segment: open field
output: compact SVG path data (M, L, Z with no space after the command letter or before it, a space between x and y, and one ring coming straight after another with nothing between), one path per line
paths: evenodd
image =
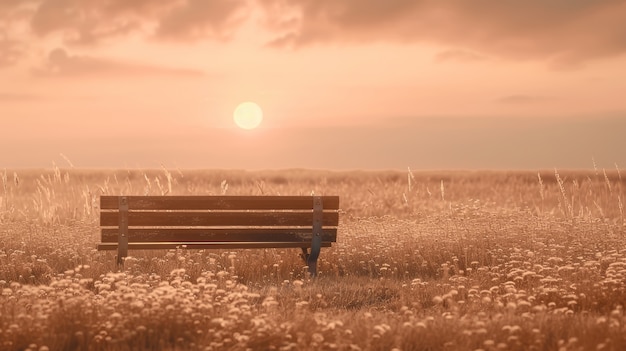
M0 171L0 350L249 350L626 350L626 228L625 223L626 173L618 170L515 172L335 172L294 170L278 172L141 170L97 171L53 168L39 171ZM115 272L114 253L94 250L98 239L98 199L101 194L190 194L307 195L340 195L342 211L337 244L321 250L318 279L310 280L296 249L268 249L225 251L131 251L123 272Z

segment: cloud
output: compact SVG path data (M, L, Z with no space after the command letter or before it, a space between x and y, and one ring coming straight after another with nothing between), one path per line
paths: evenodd
M199 38L208 37L220 39L227 39L238 25L243 19L240 9L245 6L245 2L241 0L228 1L222 0L215 1L197 0L189 0L182 6L174 8L163 16L160 20L156 33L157 37L168 38L188 38L192 39Z
M626 49L624 12L626 14L626 0L587 1L583 0L520 1L464 0L389 0L385 1L343 0L259 0L266 8L268 28L278 33L268 45L298 47L328 42L367 42L382 41L433 43L466 48L471 51L503 58L520 60L533 59L548 60L553 66L574 66L585 61L624 54Z
M16 63L20 58L23 54L23 46L20 42L6 38L7 37L0 36L0 68L12 65Z
M114 6L115 2L108 6L102 1L58 0L43 0L35 8L29 23L34 34L41 37L54 33L61 33L66 43L79 44L94 44L108 38L129 33L140 26L140 18L135 16L130 12L123 11L120 7ZM139 0L138 4L143 3Z
M242 0L161 0L157 1L147 0L130 1L126 0L44 0L39 2L32 17L31 26L34 32L41 36L56 32L62 33L66 39L66 43L79 44L96 44L104 40L134 32L140 32L162 38L175 39L205 38L224 39L238 26L235 20L246 3Z
M28 10L24 7L29 5L32 0L0 0L0 68L11 66L18 63L25 55L28 42L20 35L19 26L28 16Z
M70 76L111 75L137 76L154 75L162 75L192 77L200 77L205 75L203 71L191 69L175 68L124 62L110 59L106 59L89 56L74 55L68 54L66 49L58 48L51 51L44 67L35 72L45 76Z
M478 59L482 56L515 60L544 60L551 68L574 69L589 61L626 54L626 22L623 15L626 11L626 0L531 0L523 1L461 0L178 0L0 0L0 21L7 23L19 20L26 24L28 36L21 36L22 45L29 42L29 36L44 37L55 35L67 46L99 44L118 37L137 34L145 39L180 40L227 40L233 37L244 22L251 19L257 8L261 8L264 16L260 21L273 37L266 45L280 48L332 43L354 43L393 42L410 44L421 43L464 49L443 51L434 58L439 62ZM18 54L5 43L0 45L0 60L6 65L15 62Z
M216 40L226 40L231 38L249 12L249 2L244 0L90 0L0 0L0 67L13 65L28 53L20 48L36 40L53 36L62 40L62 44L71 47L100 45L116 38L132 35L137 35L146 39L161 39L170 41L207 39ZM7 31L19 31L17 36L10 32L14 40L7 40Z
M519 94L509 95L500 97L496 99L496 102L506 104L510 104L523 105L541 103L549 102L555 100L555 98L546 96L531 95Z

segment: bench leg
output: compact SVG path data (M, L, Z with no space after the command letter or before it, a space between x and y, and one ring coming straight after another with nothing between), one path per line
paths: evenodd
M323 207L322 200L321 196L313 196L313 215L312 236L311 249L310 253L306 253L306 248L303 248L304 253L305 260L309 268L308 269L311 276L314 277L317 275L317 261L321 250L322 236L322 227Z
M308 267L309 274L313 277L315 277L317 273L317 259L319 256L319 249L316 256L315 254L314 256L313 252L309 253L308 248L302 248L302 252L301 256L303 260Z
M308 267L308 270L311 276L311 277L315 277L317 273L317 259L319 256L319 250L315 256L313 252L309 253L308 248L302 248L302 252L301 256L303 260Z
M128 247L128 212L129 208L127 198L126 196L121 196L119 199L119 221L118 242L118 246L117 263L118 269L122 267L124 258L127 257Z

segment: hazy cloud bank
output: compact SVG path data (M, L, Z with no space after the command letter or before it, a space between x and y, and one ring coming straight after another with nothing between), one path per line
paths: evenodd
M140 35L147 39L158 39L171 41L194 40L226 40L233 37L244 22L251 21L255 9L261 9L264 16L258 24L275 37L267 45L280 48L294 48L327 43L350 43L393 42L410 44L419 43L434 44L450 48L435 57L437 61L457 60L468 61L491 57L518 60L534 59L548 61L553 67L572 68L591 60L621 55L626 52L625 29L626 0L552 0L504 1L482 0L261 0L57 0L3 0L0 4L0 18L9 28L0 28L0 65L13 64L20 54L19 45L29 42L29 38L16 35L12 29L24 25L31 36L41 38L53 35L61 37L64 45L96 45L131 34Z
M188 77L199 77L204 76L204 72L198 70L166 67L125 62L88 56L74 55L68 53L65 49L58 48L51 51L44 67L36 70L36 73L43 76L69 76L108 75L140 76L143 75L162 75Z
M154 1L150 0L95 0L91 1L75 0L46 0L36 2L30 24L35 33L42 36L56 32L62 32L69 42L80 44L95 44L107 39L136 31L141 31L153 36L166 38L177 37L184 38L197 37L220 38L227 37L236 24L237 13L246 2L239 0L189 0L185 1L173 0Z
M49 37L60 38L64 45L71 48L87 48L96 45L105 45L113 40L130 35L140 35L146 40L158 39L171 41L207 39L224 40L229 39L245 17L241 12L247 2L243 0L131 0L0 0L0 67L14 65L29 54L22 48L27 44L33 44ZM93 58L67 55L65 57L51 55L49 63L57 73L68 74L83 74L93 70L100 71L106 70L121 71L127 70L132 65ZM152 73L197 74L192 70L171 70L155 67L133 67L144 73Z
M0 67L12 65L17 62L20 57L22 56L23 52L22 46L19 42L8 39L5 35L4 38L0 31Z
M280 33L270 45L298 47L327 42L361 42L384 41L435 43L510 59L543 59L558 67L578 65L584 61L626 53L626 42L623 37L626 30L626 0L587 1L555 0L548 1L534 0L523 1L461 0L398 0L376 1L350 0L260 0L267 7L270 26ZM474 56L457 53L456 57L470 58Z
M515 169L592 168L592 157L600 167L626 166L626 139L622 136L626 127L626 113L611 116L592 118L537 118L530 121L526 118L487 117L481 118L415 118L396 125L378 126L261 129L243 138L240 130L224 128L182 130L175 132L163 128L159 133L146 133L137 125L138 132L128 135L85 135L82 131L60 138L51 133L34 139L26 133L13 133L6 138L0 138L0 150L24 150L28 153L10 153L3 157L4 165L9 168L42 167L63 152L78 167L91 167L98 168L157 167L162 163L188 168L266 169L271 168L386 169L464 169ZM325 135L322 142L311 143L311 135Z

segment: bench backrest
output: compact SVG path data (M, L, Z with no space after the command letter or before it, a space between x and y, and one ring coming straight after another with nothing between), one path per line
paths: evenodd
M116 249L120 240L120 233L127 232L125 240L134 249L171 248L184 245L200 248L288 247L311 247L314 217L321 223L321 246L329 246L336 241L339 212L339 196L334 196L101 196L100 208L101 242L99 249Z

